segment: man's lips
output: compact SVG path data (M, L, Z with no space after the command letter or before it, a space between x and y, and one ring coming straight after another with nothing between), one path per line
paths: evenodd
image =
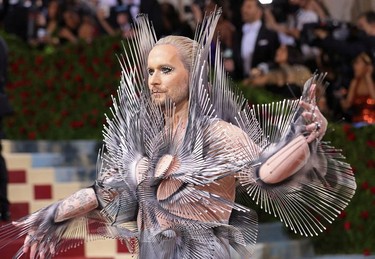
M152 90L151 93L154 94L160 94L165 92L158 90L157 90Z

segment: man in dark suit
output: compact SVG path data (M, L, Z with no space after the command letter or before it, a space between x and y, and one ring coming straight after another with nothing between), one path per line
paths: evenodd
M249 77L251 69L263 64L272 63L277 49L280 45L278 34L274 31L267 29L262 20L263 14L263 5L257 0L244 0L241 7L242 28L238 29L235 36L232 60L226 60L225 63L226 69L230 72L234 79L243 79Z

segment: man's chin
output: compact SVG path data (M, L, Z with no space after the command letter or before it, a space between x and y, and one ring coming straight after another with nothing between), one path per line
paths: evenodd
M152 98L152 101L155 105L163 107L165 106L165 101L161 99L157 98Z

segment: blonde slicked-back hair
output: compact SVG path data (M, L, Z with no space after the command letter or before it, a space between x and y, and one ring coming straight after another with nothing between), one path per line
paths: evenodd
M180 56L181 59L185 67L189 72L190 74L194 60L197 54L198 48L198 43L194 40L190 38L182 36L169 35L171 36L167 36L160 39L156 42L155 46L162 45L171 45L176 47Z

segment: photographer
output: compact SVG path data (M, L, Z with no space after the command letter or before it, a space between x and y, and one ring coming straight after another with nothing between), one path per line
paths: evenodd
M319 47L322 51L321 60L320 64L322 69L329 72L328 80L331 82L326 92L326 97L330 100L329 104L333 114L333 119L341 119L344 115L340 103L335 94L337 90L348 87L353 76L353 69L351 64L360 53L366 53L373 59L375 51L375 11L367 11L359 16L355 25L342 22L331 21L324 24L315 24L310 25L304 29L305 40L311 45Z
M362 52L370 53L374 53L375 49L375 11L367 11L359 16L357 20L357 27L360 31L355 39L351 41L347 40L343 40L336 38L334 34L328 32L330 31L321 28L315 29L314 33L317 38L314 43L317 46L328 52L336 53L340 55L348 57L352 60Z

